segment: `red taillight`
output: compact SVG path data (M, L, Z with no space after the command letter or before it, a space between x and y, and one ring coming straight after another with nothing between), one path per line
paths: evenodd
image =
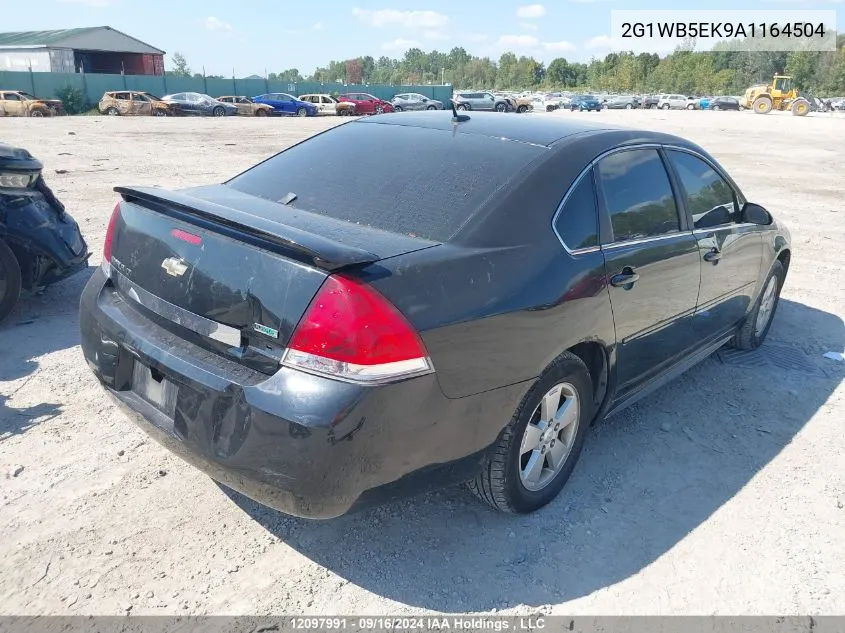
M112 244L116 222L120 214L120 202L117 202L114 208L109 221L103 247L102 267L108 274L110 271L110 265L112 250Z
M283 363L289 366L342 379L364 382L375 382L407 377L431 371L431 366L424 346L417 333L406 319L390 302L371 286L345 276L333 275L328 277L309 306L292 336Z

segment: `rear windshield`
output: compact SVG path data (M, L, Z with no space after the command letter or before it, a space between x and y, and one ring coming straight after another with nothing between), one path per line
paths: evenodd
M474 134L453 134L451 129L439 130L401 125L352 122L345 124L290 148L225 183L239 191L278 202L291 193L297 195L291 206L352 223L440 242L449 240L488 198L530 161L546 150L542 147Z

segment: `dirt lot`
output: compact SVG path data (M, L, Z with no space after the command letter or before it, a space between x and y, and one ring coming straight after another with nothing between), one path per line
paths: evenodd
M286 517L223 490L149 439L112 408L83 361L78 345L76 306L85 273L24 301L0 330L0 531L0 611L4 614L164 614L397 613L486 611L612 614L782 614L845 613L845 459L843 439L845 365L822 357L845 346L845 179L845 115L758 116L748 112L618 112L535 115L603 119L683 134L707 147L731 172L749 196L790 223L795 253L779 310L764 351L753 355L713 357L641 403L597 427L564 494L545 510L528 517L499 516L458 488L321 524ZM337 121L90 118L0 121L0 140L26 147L45 162L47 179L81 225L98 262L106 223L115 200L114 184L180 187L218 181Z

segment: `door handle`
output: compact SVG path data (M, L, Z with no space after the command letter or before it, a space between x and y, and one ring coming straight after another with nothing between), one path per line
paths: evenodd
M622 287L632 285L638 281L640 277L631 267L625 267L622 272L612 277L610 281L611 285L615 287Z
M716 264L721 258L722 254L718 249L714 248L703 256L704 260Z

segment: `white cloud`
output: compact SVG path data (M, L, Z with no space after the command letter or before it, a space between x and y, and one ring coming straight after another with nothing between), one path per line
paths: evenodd
M446 34L440 31L432 30L427 30L423 32L423 38L431 40L444 40L448 38Z
M546 13L545 7L541 4L533 4L531 5L520 6L517 10L516 15L520 18L526 18L530 19L543 17Z
M113 0L59 0L59 2L69 4L77 4L84 5L92 7L108 7L112 5Z
M539 41L536 37L528 35L504 35L499 38L498 43L499 46L523 49L536 47L539 45Z
M205 28L211 31L228 31L232 30L232 26L228 23L221 20L214 16L208 16L204 21Z
M536 24L524 22L520 23L520 27L526 30L537 30L538 26Z
M411 48L420 48L421 44L418 41L400 38L388 42L384 42L381 46L382 50L394 52L404 52Z
M544 42L543 47L546 51L551 52L571 52L577 50L577 48L573 43L566 41L560 41L556 42Z
M372 27L379 28L390 26L400 26L411 29L437 29L446 26L450 20L447 16L430 10L419 10L403 11L392 9L373 10L357 8L353 8L352 13L358 20Z
M585 43L585 48L590 49L609 49L620 48L617 41L613 38L607 35L601 35L592 38Z
M322 30L323 28L323 23L321 22L316 22L312 27L313 30Z

